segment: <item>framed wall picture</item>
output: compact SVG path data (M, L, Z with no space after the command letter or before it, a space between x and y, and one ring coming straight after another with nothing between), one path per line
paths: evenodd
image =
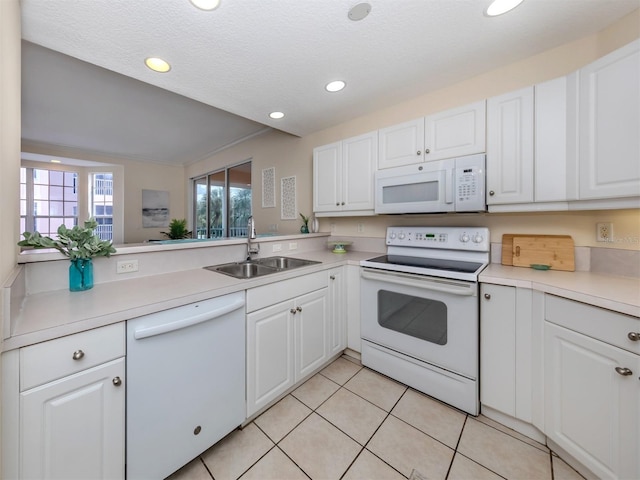
M281 178L281 220L293 220L297 219L296 190L296 176L291 176Z

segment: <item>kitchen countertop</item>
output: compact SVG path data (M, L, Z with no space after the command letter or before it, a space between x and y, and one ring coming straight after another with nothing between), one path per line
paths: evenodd
M93 289L83 292L70 292L66 289L52 291L26 296L18 308L13 311L10 336L3 341L2 352L68 335L195 302L347 264L358 265L360 261L381 255L380 253L352 251L345 254L333 254L329 249L290 256L321 262L317 264L252 279L239 279L200 268L98 284ZM612 276L586 272L540 271L526 268L490 264L479 276L480 282L534 289L626 314L640 317L640 279L636 278Z
M640 278L606 275L589 272L569 272L552 270L542 271L529 268L507 266L493 263L483 270L479 277L480 283L486 283L528 288L559 296L634 316L640 317Z
M290 256L317 261L321 263L250 279L238 279L201 268L97 284L90 290L82 292L71 292L67 289L52 291L26 296L19 307L14 310L14 318L4 320L11 323L10 336L2 343L2 352L99 327L218 296L346 264L358 265L361 260L381 255L373 252L349 252L345 254L334 254L327 250Z

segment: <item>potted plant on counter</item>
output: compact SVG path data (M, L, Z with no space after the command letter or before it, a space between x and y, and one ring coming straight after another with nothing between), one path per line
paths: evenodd
M57 250L70 259L71 263L69 267L69 291L81 291L91 289L93 285L93 267L92 258L100 256L108 257L116 251L110 240L102 240L94 232L98 224L95 219L91 218L84 222L83 228L77 225L69 229L63 223L57 230L57 239L42 235L38 232L23 232L24 240L18 242L19 247L52 248Z

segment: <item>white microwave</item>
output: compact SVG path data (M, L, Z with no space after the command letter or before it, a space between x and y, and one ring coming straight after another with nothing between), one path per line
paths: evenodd
M468 156L380 170L375 173L375 213L382 214L465 212L473 212L486 211L485 188L485 154L478 154Z

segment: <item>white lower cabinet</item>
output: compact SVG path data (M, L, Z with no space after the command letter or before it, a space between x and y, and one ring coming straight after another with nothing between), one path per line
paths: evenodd
M329 279L328 303L329 315L328 329L329 333L328 348L329 348L328 355L330 357L343 351L347 346L347 327L346 323L347 307L347 299L346 295L347 287L345 267L340 267L328 271Z
M18 395L18 402L8 401L9 408L17 408L19 445L19 455L7 459L10 463L16 458L19 466L4 465L10 473L9 478L34 479L50 478L79 479L123 479L125 475L125 348L124 324L116 324L19 349L19 381L13 382L19 392L3 392L3 395Z
M21 393L20 397L21 435L21 478L30 479L56 478L63 479L111 479L124 478L125 390L121 383L125 372L124 357L113 361Z
M616 478L623 479L640 478L640 367L639 342L628 339L628 334L640 331L640 319L548 295L545 295L545 432L552 448L558 446L599 478ZM603 332L602 337L597 333L598 329Z
M330 333L329 318L330 320L328 276L326 271L247 290L247 388L247 418L268 405L295 384L323 365L329 357Z
M480 397L482 413L515 429L535 439L543 440L542 434L541 407L535 399L542 399L541 372L542 368L539 361L542 345L532 313L533 292L529 289L503 285L481 284L480 322ZM532 425L538 428L533 430Z

